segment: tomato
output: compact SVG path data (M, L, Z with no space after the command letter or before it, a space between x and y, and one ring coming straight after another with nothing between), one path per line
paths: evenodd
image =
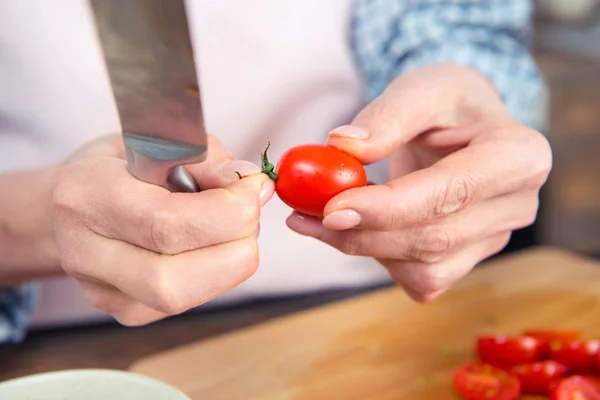
M583 377L592 383L600 390L600 377L596 375L583 375Z
M598 371L597 363L598 355L600 352L600 341L594 340L584 340L579 339L575 340L565 341L556 340L549 342L548 357L563 364L568 368L570 373L577 374L590 374Z
M549 395L552 383L564 378L567 374L567 367L555 361L549 360L527 364L522 364L512 368L511 371L518 377L521 384L521 390L523 394L544 395Z
M512 374L508 372L485 363L474 363L466 365L459 369L453 373L452 382L455 389L465 400L517 400L520 394L520 384L518 378Z
M266 157L266 149L263 155L263 172L268 174L275 182L276 193L283 202L296 211L313 216L322 217L325 206L333 197L346 190L367 185L367 176L363 165L355 158L349 154L332 146L312 144L295 146L283 154L275 170Z
M524 332L524 336L533 337L543 342L550 342L556 340L564 341L575 340L580 338L580 332L576 331L569 330L562 330L540 329L529 329Z
M544 342L544 356L547 358L550 352L549 347L549 343L556 341L567 341L576 340L580 338L580 332L572 330L570 331L566 330L536 329L529 329L524 332L524 336L533 337L543 342Z
M497 335L498 336L485 336L478 338L476 346L480 361L500 367L509 368L521 364L528 364L540 360L542 356L543 343L536 339L531 337L509 337Z
M582 376L574 375L560 381L552 391L551 396L551 400L600 400L600 392L594 384Z

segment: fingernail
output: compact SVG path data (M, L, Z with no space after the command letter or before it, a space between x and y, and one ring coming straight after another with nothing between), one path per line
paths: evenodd
M223 167L223 173L228 176L232 176L236 177L236 171L243 177L247 175L255 174L261 172L261 168L257 165L248 161L242 160L236 160Z
M369 133L365 129L352 125L345 125L332 130L329 134L329 136L337 136L346 138L359 139L366 139L369 137Z
M289 228L298 233L305 236L318 237L322 234L323 228L321 221L317 218L300 214L295 212L290 215L286 221Z
M271 199L274 193L274 184L272 180L271 179L267 179L267 181L263 184L259 193L260 205L263 206Z
M362 218L359 213L353 210L340 210L327 215L323 220L323 225L329 229L340 230L346 230L355 227L360 224Z

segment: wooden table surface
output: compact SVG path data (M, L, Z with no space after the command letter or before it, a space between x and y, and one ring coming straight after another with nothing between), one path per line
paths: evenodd
M456 399L451 382L452 373L463 364L475 361L472 342L479 334L518 334L528 329L548 327L581 331L584 337L595 338L600 337L600 326L597 321L600 310L600 260L545 246L530 249L484 263L437 300L428 304L417 304L396 287L304 312L218 337L193 343L137 361L130 370L154 378L178 388L193 400L221 399L270 400L414 400Z
M280 300L259 302L231 309L224 309L192 314L173 318L141 328L127 328L114 324L81 328L32 333L23 344L11 346L0 346L0 381L34 373L73 368L108 368L125 369L134 361L142 357L200 339L211 337L246 326L262 322L276 317L359 294L359 291L341 291L343 292L326 293ZM568 72L571 67L576 75L578 69L591 67L588 62L582 64L576 59L544 54L540 59L542 70L545 72L551 87L569 85ZM560 114L554 113L553 124L560 123L556 118L563 119Z

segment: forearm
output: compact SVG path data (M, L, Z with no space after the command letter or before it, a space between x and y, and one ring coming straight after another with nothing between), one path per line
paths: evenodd
M44 169L0 174L0 287L13 285L34 278L51 276L61 274L57 248L54 237L52 217L52 182L57 169L52 167Z

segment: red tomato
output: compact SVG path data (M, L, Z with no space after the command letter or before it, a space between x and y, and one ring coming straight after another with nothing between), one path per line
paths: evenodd
M467 400L517 400L520 394L520 383L516 376L508 372L488 364L480 363L472 363L464 366L456 371L453 375L452 382L455 389L461 396Z
M598 370L597 364L597 360L600 349L600 341L594 340L581 340L564 341L555 340L549 343L548 355L550 359L557 361L563 364L568 368L570 373L577 374L583 374L594 373Z
M529 329L524 332L524 336L533 337L545 343L544 350L545 356L547 356L549 352L548 346L550 342L555 341L566 341L575 340L580 338L580 332L571 330L562 330L540 329Z
M526 364L522 364L512 368L511 371L518 377L521 384L521 390L523 394L542 395L549 395L552 383L561 379L567 375L567 368L563 365L555 361L549 360Z
M579 331L567 330L536 329L529 329L524 332L524 336L533 337L541 341L545 342L556 341L554 340L566 341L579 339L581 335Z
M551 396L551 400L600 400L600 390L597 389L595 385L583 377L582 376L574 375L560 381L552 391Z
M600 377L596 375L583 375L583 377L592 383L600 390Z
M263 171L275 179L276 192L281 200L290 207L302 213L319 217L323 216L324 207L334 196L348 189L367 185L367 176L363 165L355 158L349 154L332 146L310 144L297 146L290 149L281 157L275 170L273 170L266 157L266 150L263 156ZM272 176L274 172L277 176Z
M541 360L543 343L532 337L508 337L507 336L484 336L477 339L477 351L480 361L500 367L509 368L521 364L526 364Z

